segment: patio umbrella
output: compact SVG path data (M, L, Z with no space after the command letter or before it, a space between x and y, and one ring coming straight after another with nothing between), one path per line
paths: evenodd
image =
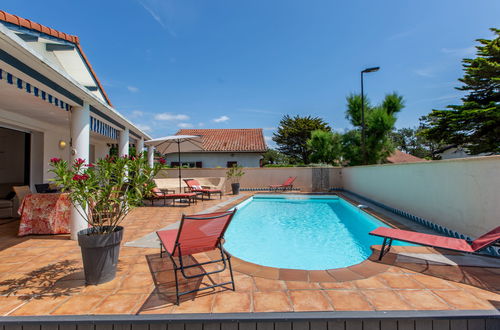
M179 165L178 169L179 185L179 191L180 193L182 188L181 155L181 148L183 152L190 152L199 151L203 150L202 145L202 141L201 136L189 135L174 135L155 139L146 141L145 144L146 145L155 147L158 152L162 154L172 153L177 152Z

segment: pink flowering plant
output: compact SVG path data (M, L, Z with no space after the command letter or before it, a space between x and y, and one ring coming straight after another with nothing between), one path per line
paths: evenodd
M153 178L164 165L159 162L150 167L146 157L141 156L121 157L109 156L94 163L88 163L83 159L77 159L73 162L68 162L58 158L53 158L49 161L52 167L50 171L55 174L54 183L61 187L62 191L69 193L70 199L72 203L89 225L95 228L95 233L112 233L132 208L142 205L144 198L148 197L154 185Z

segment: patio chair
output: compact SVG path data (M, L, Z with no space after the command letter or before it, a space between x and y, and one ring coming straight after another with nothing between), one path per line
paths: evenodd
M393 239L406 242L427 246L462 252L469 253L476 253L494 244L500 240L500 226L499 226L469 243L467 240L449 237L421 233L391 228L380 227L370 232L369 234L375 236L383 237L384 239L378 260L382 259L384 255L388 253L391 247Z
M233 274L230 260L231 256L226 252L222 246L222 242L224 234L228 226L236 211L236 208L234 211L220 212L206 214L188 215L183 215L178 229L156 231L160 241L160 257L163 257L163 252L167 253L173 263L176 289L176 302L178 306L180 296L217 287L228 285L232 285L232 290L235 290ZM197 278L224 271L227 267L229 268L231 281L212 285L182 292L179 292L178 270L187 279ZM219 249L222 258L206 262L184 265L183 257L203 252L211 251ZM215 263L222 263L222 269L206 272L201 266ZM201 267L202 271L193 275L186 274L186 270L194 267ZM175 259L177 257L178 264Z
M154 201L159 199L163 199L164 203L165 206L166 204L166 200L165 195L168 193L161 190L157 187L155 187L151 189L151 193L149 197L149 198L151 202L151 206L155 205L154 204Z
M208 199L211 199L211 194L219 194L220 198L222 198L222 190L209 188L208 186L202 186L199 182L198 180L190 179L184 179L184 180L190 191L190 192L195 193L201 193L202 199L203 200L203 195L208 195Z
M296 177L288 177L283 184L277 185L270 185L269 188L270 190L274 190L276 191L280 189L284 190L282 191L288 190L286 189L292 190L293 186L293 182L295 181Z

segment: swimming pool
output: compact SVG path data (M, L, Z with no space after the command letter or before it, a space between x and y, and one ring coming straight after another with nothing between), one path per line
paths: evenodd
M382 244L382 239L368 234L372 230L380 226L389 227L382 222L337 196L287 195L257 195L236 206L238 210L226 232L224 246L226 250L236 257L246 261L270 267L312 270L321 270L347 267L362 262L371 255L370 245ZM409 245L402 242L394 241L393 245Z

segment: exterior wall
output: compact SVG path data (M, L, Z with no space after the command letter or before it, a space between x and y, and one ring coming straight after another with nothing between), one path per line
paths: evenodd
M341 187L341 168L322 168L300 167L284 167L282 168L244 168L245 175L241 178L240 183L242 188L257 188L266 189L270 185L283 183L288 177L293 176L297 177L294 183L294 187L306 192L317 191L326 191L331 187ZM198 177L225 177L227 168L202 168L200 169L182 169L182 174L183 178ZM178 173L177 169L167 169L158 174L158 178L178 178ZM323 177L320 181L326 181L326 183L320 184L313 184L318 181L312 177L319 171ZM230 191L230 182L226 182L226 191Z
M223 152L215 153L204 152L202 153L181 153L181 162L202 162L203 168L212 168L221 167L225 168L228 161L237 161L239 166L248 167L260 167L260 160L263 156L259 153L221 153ZM169 154L166 158L169 165L173 161L174 163L178 161L178 154Z
M342 176L343 188L382 203L402 210L464 234L474 237L481 235L499 225L500 205L498 190L500 186L500 156L491 156L462 159L402 164L394 164L352 167L342 169Z
M68 161L70 160L70 148L69 144L70 140L69 125L66 127L57 126L0 109L0 126L6 126L7 128L18 129L32 134L31 145L31 172L30 176L31 188L34 189L34 184L48 182L54 175L49 172L50 168L50 159L56 157ZM106 142L99 140L91 139L91 144L95 145L95 153L96 159L105 157L108 152L108 148ZM59 148L59 140L64 140L68 145L63 149Z

